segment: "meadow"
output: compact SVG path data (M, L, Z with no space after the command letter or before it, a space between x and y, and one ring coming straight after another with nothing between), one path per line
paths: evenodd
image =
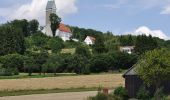
M101 74L99 75L87 75L71 76L53 77L37 78L33 78L15 79L1 79L0 82L0 91L13 91L30 90L38 90L42 89L46 90L51 89L63 89L80 88L97 88L99 87L108 88L112 89L117 87L121 85L122 86L124 86L124 79L122 78L122 74Z

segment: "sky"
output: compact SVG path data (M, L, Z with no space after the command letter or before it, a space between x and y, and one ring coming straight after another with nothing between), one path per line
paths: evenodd
M57 8L57 13L62 19L62 23L68 24L69 25L78 26L84 28L88 28L95 29L100 31L105 32L109 31L116 35L128 34L137 35L143 34L150 35L161 38L162 39L169 40L170 38L170 0L55 0ZM0 23L4 23L11 20L16 19L24 19L24 18L29 20L34 19L38 19L42 26L45 25L45 7L47 3L48 0L0 0Z

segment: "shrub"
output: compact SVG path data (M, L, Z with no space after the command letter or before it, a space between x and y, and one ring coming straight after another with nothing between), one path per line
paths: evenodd
M1 66L0 71L0 76L12 76L12 70L8 68L2 68Z
M142 86L139 90L137 94L137 98L141 100L150 100L149 91L146 90L145 86Z
M89 100L108 100L109 96L105 94L101 93L98 93L95 97L90 97Z
M121 99L122 100L127 100L128 98L127 90L123 87L121 86L117 88L116 88L113 94L115 94L113 95Z
M151 99L156 100L167 100L166 97L163 92L163 88L161 87L162 88L158 88L155 92L154 97Z

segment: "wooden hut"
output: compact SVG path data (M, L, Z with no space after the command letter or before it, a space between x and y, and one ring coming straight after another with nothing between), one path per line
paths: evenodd
M141 80L140 78L137 74L135 70L136 70L136 67L134 66L128 70L123 76L125 79L125 87L128 93L128 96L131 97L136 97L137 94L140 88L143 84L142 78ZM166 93L170 93L170 81L166 82L165 82L163 86L164 88L164 92ZM155 87L151 86L152 87L146 88L149 90L151 94L152 95L153 95L155 91Z

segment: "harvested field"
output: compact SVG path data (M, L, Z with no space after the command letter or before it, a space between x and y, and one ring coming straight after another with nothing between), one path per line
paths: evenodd
M110 88L114 88L121 85L124 85L124 79L122 78L122 74L104 74L102 75L89 75L71 76L56 77L42 78L38 78L20 79L12 79L0 80L0 91L9 90L7 91L22 90L28 90L45 89L57 89L55 88L62 89L79 88L81 87L86 88L92 88L101 86L104 87Z

